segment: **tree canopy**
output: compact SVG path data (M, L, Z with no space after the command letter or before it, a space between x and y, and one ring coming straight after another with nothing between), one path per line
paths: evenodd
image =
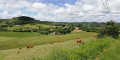
M98 38L106 37L107 36L112 37L116 39L119 37L119 29L115 22L113 21L109 21L109 23L108 21L104 27L101 27L101 29L98 35Z

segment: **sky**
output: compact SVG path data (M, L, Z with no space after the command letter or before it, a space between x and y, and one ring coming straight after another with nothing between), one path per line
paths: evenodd
M41 21L45 21L62 22L106 22L112 19L111 18L110 16L105 9L104 5L103 5L102 0L0 0L0 19L9 19L14 17L23 16L28 16L36 19ZM119 22L120 22L120 0L106 0L107 3L109 8L114 21ZM104 0L103 0L104 3L106 1Z

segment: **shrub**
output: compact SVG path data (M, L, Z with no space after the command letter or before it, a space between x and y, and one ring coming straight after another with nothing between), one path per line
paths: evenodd
M89 27L80 27L81 30L88 32L98 32L99 29L97 28L91 27L87 28Z
M60 29L56 29L55 32L57 32L61 34L66 34L71 32L73 30L70 28L66 28L62 29L64 28L58 28Z
M46 31L39 31L40 34L43 34L48 35L48 32Z
M119 35L119 30L115 22L114 21L110 21L106 23L105 27L102 27L100 31L99 30L98 38L102 38L108 36L116 39L120 38L119 37L118 33Z

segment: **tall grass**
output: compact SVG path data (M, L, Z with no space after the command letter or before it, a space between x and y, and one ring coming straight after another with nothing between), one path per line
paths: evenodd
M81 46L77 48L72 50L62 52L64 51L60 50L59 51L57 50L58 51L52 54L52 55L54 59L50 59L53 60L61 60L58 58L62 58L62 60L94 60L96 56L102 52L103 52L103 50L109 47L110 47L110 46L114 41L114 39L110 38L102 38L104 39L99 39L92 41L91 42L80 45ZM60 57L56 57L54 54L58 55Z
M49 60L67 60L67 56L66 56L64 51L62 49L58 48L54 48L50 56L49 55Z
M103 53L100 55L98 59L101 60L120 60L120 40L117 40L112 46Z

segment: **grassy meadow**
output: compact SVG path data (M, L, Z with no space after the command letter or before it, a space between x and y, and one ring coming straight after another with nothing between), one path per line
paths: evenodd
M2 32L1 34L0 32L0 36L9 37L10 38L11 37L15 39L7 39L9 38L3 39L6 41L1 40L3 41L0 41L0 48L1 46L0 50L9 49L23 47L25 47L29 45L38 45L47 44L51 42L51 41L54 42L61 41L62 40L66 41L67 40L74 40L79 37L83 39L84 38L89 38L93 36L93 35L97 33L93 33L89 32L91 33L85 32L81 32L77 33L79 32L75 33L75 32L70 34L64 35L43 35L37 36L40 34L36 33L24 33L23 34L19 32ZM5 35L4 33L9 33ZM5 43L8 42L10 43ZM33 34L33 36L31 35Z
M2 37L6 37L11 38L9 37L16 38L22 38L27 37L31 37L34 36L32 37L36 36L41 35L35 32L0 32L0 36ZM4 39L4 40L8 40L6 39L8 38ZM2 39L1 38L1 40L2 40Z
M71 34L61 35L52 35L54 34L46 35L41 35L37 33L31 32L0 32L0 60L81 60L79 59L86 60L115 60L113 59L119 60L120 52L119 54L120 48L119 50L120 45L120 41L118 38L118 40L111 38L107 37L107 38L100 39L96 39L96 38L92 36L97 34L98 33L88 32L81 31L77 32L72 32ZM75 42L76 38L78 38L79 36L82 40L82 44L79 46L80 45ZM29 45L35 45L34 48L28 49L25 47ZM17 49L19 48L22 47L22 49L21 50ZM55 43L51 44L50 43L51 41ZM64 40L64 42L59 42L62 40Z
M26 49L26 47L21 50L20 49L20 54L18 54L18 50L19 52L18 48L13 49L1 50L0 51L1 54L0 55L2 59L0 60L28 60L26 59L35 60L42 60L40 59L45 60L52 60L52 57L51 57L53 53L53 52L57 51L57 49L65 50L69 50L74 49L79 47L79 45L75 42L77 41L71 40L69 41L61 42L61 43L47 44L35 46L34 48L30 49ZM92 40L95 40L95 38L87 38L83 39L84 42L88 42Z
M86 32L80 31L82 32L72 32L71 34L63 35L43 35L37 36L40 34L36 33L20 32L0 32L0 48L1 46L0 51L0 58L3 60L17 60L15 59L23 60L28 58L29 59L33 59L37 57L43 59L46 57L49 57L52 51L53 51L57 48L61 48L65 50L67 50L79 47L79 46L76 42L76 40L75 42L76 38L80 37L81 38L85 41L83 42L89 42L91 40L96 39L93 37L91 37L97 33ZM38 45L33 48L31 49L26 49L26 45L27 46L30 45ZM24 48L20 51L22 53L18 54L18 50L19 52L18 48L19 48L22 47ZM55 43L52 45L48 44L51 42L49 41L53 41ZM61 39L62 40L66 41L61 43L60 44ZM58 41L59 43L57 43ZM34 54L35 52L35 56ZM43 52L44 51L46 52Z

